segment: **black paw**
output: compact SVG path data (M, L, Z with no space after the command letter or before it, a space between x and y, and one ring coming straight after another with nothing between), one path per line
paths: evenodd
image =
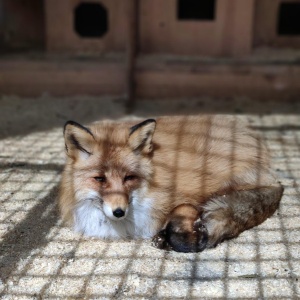
M182 252L186 253L193 252L199 252L203 251L206 247L208 239L208 233L206 227L202 223L200 219L196 220L193 225L193 232L187 231L183 231L178 227L178 223L175 224L171 222L169 222L165 229L161 231L154 237L152 241L152 245L160 249L168 250L172 250L178 252Z
M206 226L203 224L201 219L199 218L194 222L193 229L193 234L195 237L197 249L198 250L194 252L200 252L204 250L207 246L208 240L208 232Z
M157 248L159 249L166 250L171 250L171 248L166 239L166 232L165 230L161 230L160 232L153 237L152 241L152 245Z

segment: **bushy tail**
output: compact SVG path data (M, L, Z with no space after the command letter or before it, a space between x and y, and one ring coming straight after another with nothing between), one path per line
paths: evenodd
M260 224L273 214L279 206L279 203L283 193L283 187L278 183L271 186L244 190L234 191L228 194L213 197L203 206L202 221L208 231L208 240L207 247L213 247L224 240L236 237L242 232Z

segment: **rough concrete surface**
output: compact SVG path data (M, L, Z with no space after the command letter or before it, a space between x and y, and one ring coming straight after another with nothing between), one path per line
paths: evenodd
M195 254L186 254L162 251L154 248L148 240L104 241L92 238L85 238L73 232L70 228L63 226L59 218L56 205L57 189L64 160L64 147L62 135L62 126L66 120L72 119L85 123L102 118L119 118L125 116L123 99L77 97L70 99L60 99L45 95L37 99L20 99L12 96L0 98L0 295L1 299L210 299L218 298L238 299L300 299L300 196L299 192L300 174L300 119L298 102L284 103L254 103L249 99L198 99L151 101L139 101L134 112L135 116L152 116L164 114L172 114L214 112L239 113L263 134L271 152L273 165L285 189L281 205L275 215L259 226L241 234L238 238L222 244L216 248Z

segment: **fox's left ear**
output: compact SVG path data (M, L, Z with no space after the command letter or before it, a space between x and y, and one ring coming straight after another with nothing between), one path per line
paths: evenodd
M132 150L141 152L147 154L148 154L153 150L152 139L156 126L156 121L153 119L148 119L130 128L129 144Z

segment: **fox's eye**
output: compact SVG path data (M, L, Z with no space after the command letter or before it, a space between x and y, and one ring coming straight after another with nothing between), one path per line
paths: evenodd
M138 178L136 177L138 176L132 175L127 175L126 177L125 175L124 182L128 181L132 181Z
M94 177L95 180L102 183L106 182L106 177L104 176L97 176L99 177Z

